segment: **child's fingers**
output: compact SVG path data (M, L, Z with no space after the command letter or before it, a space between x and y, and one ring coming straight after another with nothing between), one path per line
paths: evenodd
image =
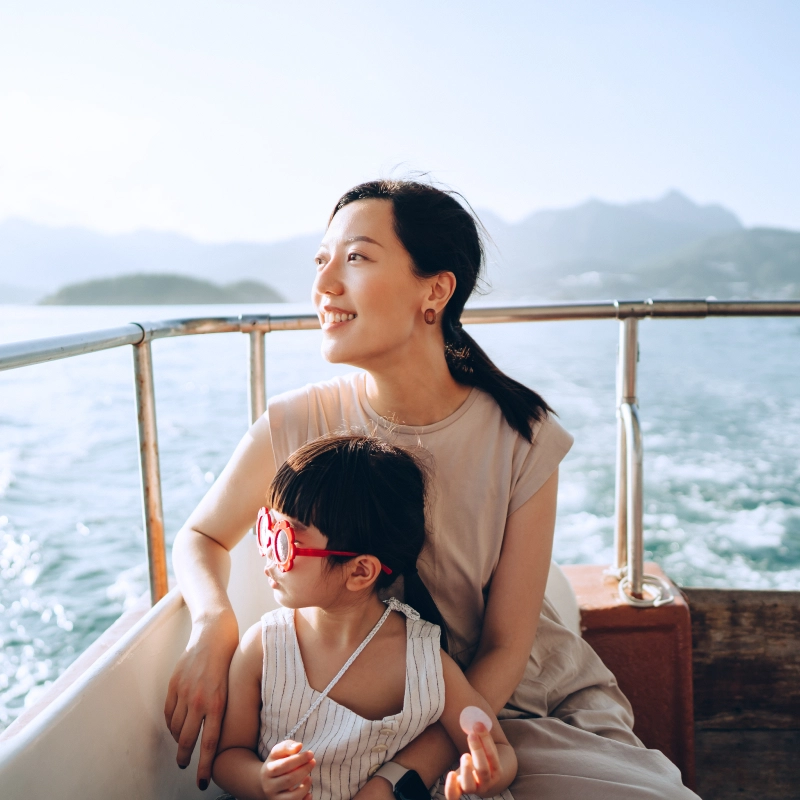
M478 788L478 783L476 779L472 758L470 754L463 754L461 757L458 778L459 784L462 792L468 794L477 792Z
M488 759L481 738L474 734L469 734L467 739L473 766L477 781L480 783L487 783L491 777L491 772Z
M303 800L311 793L312 783L310 777L308 777L297 786L287 790L278 792L270 795L275 800Z
M302 744L303 743L291 740L284 740L275 745L271 750L267 758L267 761L281 759L300 752L302 749Z
M479 782L488 782L499 770L499 755L494 741L490 732L481 724L477 724L473 733L469 734L467 739L475 770L478 775Z
M269 789L270 793L282 792L294 789L309 777L317 761L311 760L292 770L275 775L269 768L272 764L262 766L262 785L269 784Z
M311 790L311 773L317 762L309 750L304 753L298 753L285 758L265 762L261 768L261 786L265 796L274 799L279 797L283 800L303 800ZM287 771L283 770L285 766L297 764L299 760L299 766Z
M300 783L304 776L310 773L316 763L312 751L305 751L282 758L267 760L262 767L262 771L265 776L275 780L286 777L288 781L282 781L281 785L278 790L293 787Z
M500 767L499 755L496 744L492 736L490 731L486 729L482 723L478 723L475 729L475 733L480 736L489 764L490 769L493 775L499 771Z
M446 800L461 800L462 794L458 779L458 772L454 771L450 771L447 775L445 785L445 796Z

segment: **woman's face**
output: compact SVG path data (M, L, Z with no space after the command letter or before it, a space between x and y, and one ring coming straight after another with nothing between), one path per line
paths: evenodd
M368 199L349 203L334 216L316 255L317 273L312 293L323 331L322 355L330 362L350 364L368 369L413 351L413 339L424 324L423 314L431 288L414 274L412 260L395 233L392 203L387 200Z

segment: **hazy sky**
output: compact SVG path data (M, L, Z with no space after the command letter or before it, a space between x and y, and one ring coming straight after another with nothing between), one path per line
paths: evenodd
M306 2L166 0L48 2L0 0L0 215L115 232L145 227L179 231L202 240L272 240L321 229L335 198L354 183L400 169L426 170L463 192L472 203L514 221L539 208L573 205L592 196L620 202L658 196L674 186L699 202L722 202L747 223L800 227L800 2L736 2L500 1Z

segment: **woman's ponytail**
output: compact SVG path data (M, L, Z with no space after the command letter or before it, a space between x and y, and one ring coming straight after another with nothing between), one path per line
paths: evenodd
M330 218L348 204L359 200L376 199L391 201L393 207L395 232L412 259L415 273L422 278L428 278L446 271L452 272L456 279L456 288L442 315L442 326L448 367L454 379L463 384L477 387L491 395L497 403L509 425L528 441L532 441L532 426L552 411L541 396L501 372L474 340L461 329L460 318L465 305L475 289L484 263L484 250L477 219L468 209L468 204L459 202L457 193L414 180L378 180L356 186L340 198Z
M532 441L532 424L541 420L552 410L540 395L503 373L491 360L477 342L463 330L460 321L449 321L446 310L442 323L445 342L445 356L449 370L454 379L464 385L475 386L489 394L494 398L509 425L528 441Z
M440 627L440 641L442 650L448 653L448 640L446 623L427 588L418 573L415 565L403 573L404 591L404 601L418 612L423 619Z

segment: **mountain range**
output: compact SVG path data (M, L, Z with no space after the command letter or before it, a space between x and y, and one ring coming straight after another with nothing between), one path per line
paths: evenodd
M279 303L286 300L270 287L253 280L245 280L221 286L206 280L171 274L138 273L114 278L96 279L70 284L38 301L43 305L159 305L194 304Z
M512 225L488 211L478 213L488 234L486 290L494 301L594 300L610 298L712 296L720 298L800 298L800 232L766 228L745 228L734 213L719 205L699 205L675 190L658 199L617 205L594 199L568 209L539 211ZM304 235L274 243L203 244L177 234L148 231L109 236L77 228L52 228L20 220L0 221L0 302L33 302L71 283L141 273L182 275L226 285L252 279L267 284L290 302L307 302L314 273L313 257L322 233Z

